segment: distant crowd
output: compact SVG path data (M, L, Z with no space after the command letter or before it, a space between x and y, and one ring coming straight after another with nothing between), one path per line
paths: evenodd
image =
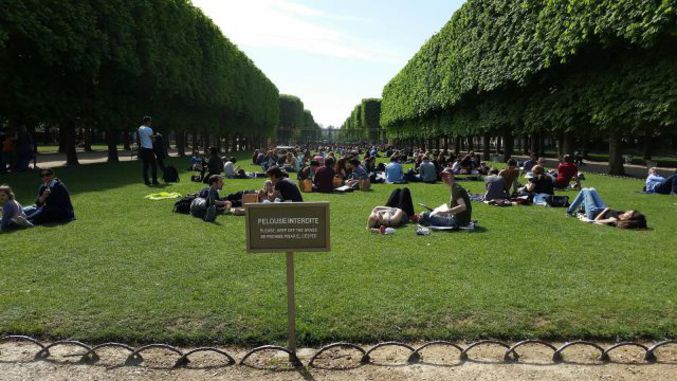
M448 201L434 208L423 205L428 211L415 214L410 188L395 188L384 205L374 207L367 219L366 229L383 232L384 228L394 228L410 222L429 227L456 229L473 225L471 201L481 201L491 205L506 206L525 204L566 207L567 214L591 222L616 226L620 228L643 228L647 226L645 216L635 210L621 211L609 208L594 188L581 188L584 177L571 155L564 155L555 167L548 171L546 159L532 155L522 163L510 157L503 169L489 166L473 151L459 156L447 150L403 149L382 145L306 145L302 146L278 146L254 151L250 161L262 171L248 172L238 166L236 157L221 157L217 149L212 147L206 157L193 155L189 168L196 171L192 179L206 184L203 189L178 201L174 208L211 222L220 214L244 215L243 205L249 202L303 202L303 193L312 192L326 193L339 192L369 191L374 184L445 183L451 195ZM68 189L51 169L39 170L41 182L34 205L22 207L9 184L0 186L0 202L3 214L0 230L5 231L37 225L68 222L76 218ZM143 182L149 185L158 184L157 165L162 169L166 183L178 180L175 167L163 165L166 154L163 137L152 130L152 119L146 116L138 130ZM677 194L677 175L662 177L651 167L645 182L644 193ZM265 178L261 188L220 195L226 179L244 179ZM470 195L459 181L484 181L485 192L481 195ZM571 202L564 196L554 195L557 189L581 190ZM23 146L20 166L26 165L27 149ZM4 156L5 136L3 144L3 171L10 156ZM411 164L411 169L405 171L404 164ZM290 178L291 173L296 173L296 182Z

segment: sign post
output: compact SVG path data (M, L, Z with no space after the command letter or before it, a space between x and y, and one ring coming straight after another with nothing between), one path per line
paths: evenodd
M286 252L287 276L287 288L288 310L288 349L292 352L296 353L296 326L295 322L296 318L295 299L295 289L294 266L293 260L294 256L294 252Z
M288 333L288 348L292 353L296 352L296 320L295 297L294 253L300 251L330 251L330 237L329 202L307 202L305 203L283 203L245 204L247 251L251 253L274 252L285 252L287 269Z

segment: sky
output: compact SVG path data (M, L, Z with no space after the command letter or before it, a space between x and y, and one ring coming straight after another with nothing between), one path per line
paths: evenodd
M322 125L339 127L362 98L380 98L384 87L431 36L440 30L464 1L459 0L225 0L193 0L193 4L198 7L219 26L224 35L240 48L275 84L281 93L298 96L312 113L316 122Z

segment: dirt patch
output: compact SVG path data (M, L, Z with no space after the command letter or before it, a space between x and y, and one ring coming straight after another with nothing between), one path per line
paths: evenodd
M362 352L353 348L334 348L323 353L314 360L314 366L291 367L286 353L274 350L258 352L248 358L245 365L232 364L225 356L215 352L200 352L190 356L190 362L183 368L173 368L180 355L164 349L156 348L142 352L143 362L137 365L124 365L130 352L123 348L108 348L97 351L99 359L93 366L79 363L86 350L75 346L61 346L51 349L48 360L33 360L39 349L36 345L25 343L5 343L0 346L0 380L250 380L442 380L446 379L471 380L610 380L640 380L673 381L677 379L677 345L668 345L657 350L658 363L650 364L643 359L644 351L637 347L621 347L611 353L610 363L601 362L598 350L576 346L564 350L564 363L558 364L552 362L553 350L545 346L530 344L518 348L519 363L503 362L505 349L499 345L481 345L468 351L468 360L460 361L460 350L448 345L433 345L421 350L419 363L411 365L407 363L412 351L400 346L387 346L376 349L369 354L370 364L361 364ZM221 349L240 361L246 354L246 349L229 347ZM316 349L300 349L298 355L303 364L308 364ZM420 343L412 343L415 349ZM181 348L184 353L190 349ZM468 344L460 344L464 349ZM609 344L601 344L605 349Z

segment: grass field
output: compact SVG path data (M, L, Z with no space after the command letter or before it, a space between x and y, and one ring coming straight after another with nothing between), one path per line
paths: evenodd
M619 209L636 208L647 215L650 230L631 231L586 224L565 216L564 210L537 206L500 208L473 203L473 216L482 227L476 232L436 233L430 236L416 236L413 224L389 236L372 235L363 229L371 207L383 204L395 186L378 184L371 192L347 194L303 194L307 201L330 200L332 217L332 253L301 253L296 256L297 321L299 341L307 345L343 340L362 342L384 340L506 338L589 338L604 339L677 337L677 197L639 194L643 182L589 174L585 186L595 186L609 205ZM114 340L129 342L169 341L176 344L225 343L251 344L284 342L286 335L285 257L280 254L245 254L244 217L220 216L214 224L171 212L173 201L146 201L143 196L159 189L142 186L139 162L57 170L72 192L78 220L63 226L42 227L0 235L0 332L38 335L48 338L71 338L95 342ZM35 173L0 176L0 183L11 183L24 206L33 202L39 179ZM436 206L449 198L445 185L410 184L414 201ZM263 180L227 180L223 194L239 190L259 188ZM181 172L182 182L161 189L184 193L197 191L202 185L189 182L189 173ZM463 182L468 191L479 193L484 185L479 182ZM188 166L184 160L172 159L180 169Z

